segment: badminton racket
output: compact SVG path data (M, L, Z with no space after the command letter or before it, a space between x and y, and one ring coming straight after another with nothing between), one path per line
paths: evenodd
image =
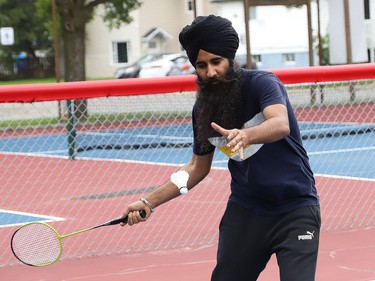
M115 219L99 225L84 229L64 235L60 235L55 228L48 224L43 222L33 222L25 224L15 231L11 239L11 248L13 253L18 260L27 265L39 267L50 265L58 261L62 254L63 248L62 239L89 231L100 227L114 225L127 222L128 217L120 219ZM140 215L144 218L146 215L145 211L140 211Z

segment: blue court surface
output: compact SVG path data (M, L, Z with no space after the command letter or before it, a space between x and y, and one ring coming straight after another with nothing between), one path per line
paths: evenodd
M180 165L189 161L191 157L192 130L190 124L160 126L106 130L91 132L77 132L74 141L74 146L77 152L76 157L99 159L111 159L150 163L158 163ZM301 123L300 127L304 145L308 153L314 173L336 176L370 179L375 179L374 165L365 159L375 159L375 124L321 123ZM68 138L66 134L51 134L47 135L34 135L8 138L4 137L0 139L0 153L6 153L25 154L51 156L68 156ZM227 158L222 152L216 152L213 167L222 168L227 167Z
M49 216L40 215L28 213L11 211L5 210L0 209L0 227L6 227L18 225L21 225L25 223L37 221L42 222L59 221L63 220L62 218Z

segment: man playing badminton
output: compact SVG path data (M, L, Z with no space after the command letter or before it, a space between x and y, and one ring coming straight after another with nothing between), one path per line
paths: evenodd
M210 170L216 146L229 157L228 166L231 176L231 191L226 210L221 221L217 257L217 264L212 274L211 281L249 281L256 280L267 264L272 254L276 254L277 260L280 270L280 281L311 281L315 279L321 221L318 196L308 157L302 143L296 118L283 85L273 74L259 70L247 70L238 68L234 61L239 42L239 38L230 21L224 18L211 15L207 17L198 17L181 31L179 39L196 71L198 87L197 98L192 114L194 137L192 160L171 176L168 181L140 200L129 205L121 217L128 216L128 224L132 225L147 220L154 208L188 191L205 178ZM139 212L143 210L147 212L146 218L142 218Z

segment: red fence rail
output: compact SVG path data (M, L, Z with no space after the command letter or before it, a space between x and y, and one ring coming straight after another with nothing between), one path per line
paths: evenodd
M178 76L158 78L139 78L115 80L89 81L58 83L5 86L0 86L0 103L11 102L28 102L76 99L79 92L80 98L91 98L107 96L134 95L138 95L152 93L164 93L171 92L192 91L196 89L195 75L188 75L186 76ZM311 83L342 81L361 79L371 79L375 78L375 63L367 63L365 64L358 64L334 66L321 66L269 70L277 75L282 82L286 84Z

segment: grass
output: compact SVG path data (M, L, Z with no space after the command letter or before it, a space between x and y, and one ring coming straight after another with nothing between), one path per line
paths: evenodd
M14 120L0 121L0 128L3 129L12 129L14 130L20 128L24 129L27 128L34 127L38 127L42 126L43 127L47 127L58 124L60 123L58 119L59 118L39 118L35 119L17 120Z
M5 81L1 81L0 79L0 86L5 85L12 85L31 84L39 84L56 83L56 79L55 77L52 77L48 78L39 78L21 79ZM87 81L108 80L110 80L114 78L110 78L106 77L107 78L87 78ZM61 78L60 82L64 82L63 78L62 80Z
M85 118L81 118L81 120L76 120L76 125L92 125L96 124L100 125L109 124L113 124L125 122L133 122L152 121L150 120L156 121L172 119L182 119L187 118L189 112L171 112L167 113L145 112L141 112L137 113L129 113L107 114L93 114ZM24 129L29 128L36 128L40 127L47 128L53 126L66 124L67 120L63 119L59 120L58 118L36 118L34 119L16 120L12 120L0 121L0 129L10 129L15 130L20 128Z
M11 85L30 84L38 84L55 83L56 81L57 80L53 77L49 78L37 79L23 79L4 81L0 81L0 86L3 85Z

